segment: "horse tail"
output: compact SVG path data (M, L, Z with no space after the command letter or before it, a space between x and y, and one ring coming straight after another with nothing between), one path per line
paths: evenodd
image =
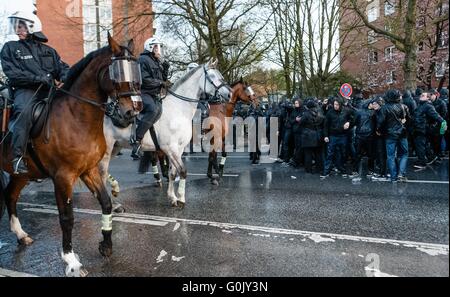
M145 173L149 171L150 165L153 159L153 153L150 151L145 151L144 150L143 155L140 159L140 162L138 172L141 173Z

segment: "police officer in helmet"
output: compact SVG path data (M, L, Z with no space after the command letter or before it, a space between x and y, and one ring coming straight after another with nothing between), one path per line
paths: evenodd
M14 109L12 118L13 124L13 164L14 174L27 173L28 169L23 159L30 131L32 127L32 107L37 100L46 97L51 86L55 84L58 88L62 86L69 69L68 65L62 61L56 50L45 44L48 40L46 36L42 33L42 26L38 17L33 12L18 11L8 17L9 23L9 34L17 34L19 41L10 41L5 44L0 54L1 61L3 70L9 81L10 86L14 89Z
M144 49L139 58L139 63L141 68L142 78L142 84L141 89L144 108L140 113L142 116L137 126L135 139L132 144L133 148L131 156L135 160L139 159L138 153L145 134L153 125L157 121L161 114L162 110L162 106L160 94L162 88L168 88L172 85L168 80L168 71L170 66L168 62L162 60L162 49L163 45L158 39L153 37L146 40L144 44Z

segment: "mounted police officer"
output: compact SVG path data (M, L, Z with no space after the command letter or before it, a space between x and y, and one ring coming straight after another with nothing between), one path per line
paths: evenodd
M61 60L56 50L45 44L48 40L46 36L42 33L42 26L40 20L35 14L26 12L19 11L8 17L10 34L15 34L19 37L19 41L10 41L5 44L0 54L3 70L9 81L9 85L13 88L14 94L14 109L12 119L14 121L13 130L13 162L14 174L27 173L27 167L23 159L30 131L32 127L32 107L36 100L41 99L48 95L48 91L56 79L56 86L61 87L68 72L69 66Z
M142 84L141 89L144 108L141 112L142 117L139 121L134 142L132 143L133 147L131 157L136 160L139 159L138 153L145 134L153 125L157 121L161 114L162 110L162 106L160 94L163 87L167 89L172 85L168 80L168 71L170 66L168 62L162 60L162 43L156 38L150 38L144 42L144 49L139 58L139 63L141 68L142 78Z

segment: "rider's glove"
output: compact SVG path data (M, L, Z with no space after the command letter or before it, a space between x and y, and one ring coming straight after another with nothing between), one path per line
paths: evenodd
M53 79L51 75L49 74L45 75L47 76L38 76L36 77L36 81L45 85L50 86L53 84Z
M167 81L163 81L162 83L162 87L165 87L163 88L168 89L174 84L168 80Z

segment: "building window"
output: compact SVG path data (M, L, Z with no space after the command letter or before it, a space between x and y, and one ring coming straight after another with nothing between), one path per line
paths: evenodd
M386 16L395 13L395 1L393 0L386 0L384 3L384 13Z
M377 34L374 32L376 31L370 30L368 32L368 44L371 44L376 42L377 41L376 36L377 38Z
M440 62L442 63L437 63L435 66L435 76L438 77L443 77L445 74L447 67L447 63L445 62Z
M378 52L376 50L372 50L374 51L369 52L369 56L368 58L369 64L376 64L378 61Z
M442 31L440 35L435 37L439 40L435 41L438 43L438 48L444 48L448 47L449 42L448 31Z
M387 76L386 83L388 84L392 84L396 82L396 76L395 71L389 71L387 72Z
M378 1L374 1L368 5L367 8L367 17L369 22L372 22L378 19L379 15L379 10Z
M385 60L388 61L392 61L394 56L394 54L395 46L389 46L391 47L386 47L384 51L385 56Z
M112 35L112 4L111 0L83 0L83 4L82 8L83 14L83 24L84 51L85 55L93 51L98 49L103 46L107 45L107 31L110 31ZM98 31L100 34L99 39L97 35ZM97 17L97 10L98 12L98 20Z

